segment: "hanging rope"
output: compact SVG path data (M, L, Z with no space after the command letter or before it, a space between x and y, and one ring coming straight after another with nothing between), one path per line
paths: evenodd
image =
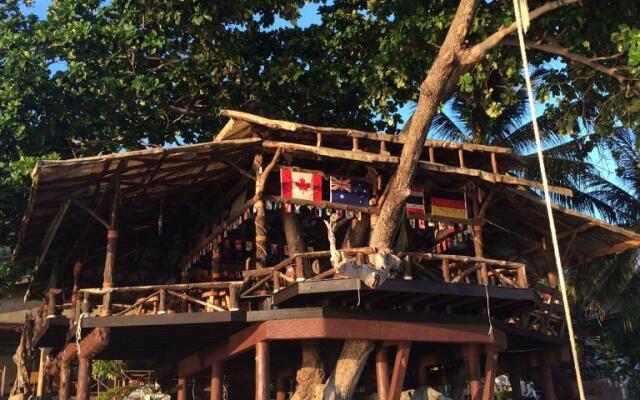
M529 71L529 67L524 40L524 30L523 19L528 20L528 10L520 7L521 0L513 0L519 42L519 46L522 59L525 80L536 145L538 160L543 184L544 196L550 228L556 266L557 266L560 289L570 342L579 394L581 400L585 400L585 397L577 351L577 347L575 339L568 299L566 291L565 279L562 266L557 235L549 191L549 186L544 162L542 146L535 108L535 103ZM527 15L523 18L523 14Z

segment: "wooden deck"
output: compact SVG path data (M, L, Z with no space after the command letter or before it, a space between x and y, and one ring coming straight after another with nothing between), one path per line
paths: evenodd
M488 292L491 315L497 319L529 312L536 308L536 293L531 289L496 287L486 287L479 285L410 280L389 280L374 290L370 289L358 279L332 279L320 281L297 282L273 295L273 305L281 307L317 306L348 307L367 309L439 312L450 314L477 315L486 314L487 296Z

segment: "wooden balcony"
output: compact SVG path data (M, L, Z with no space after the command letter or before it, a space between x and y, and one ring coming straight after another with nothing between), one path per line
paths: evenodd
M505 288L529 288L525 264L521 263L470 256L416 252L399 252L395 254L403 261L399 269L390 271L390 280L417 280L431 282L441 282L453 284L477 284L479 271L485 269L489 278L489 286ZM272 267L246 271L244 273L246 291L241 292L241 299L270 296L298 282L311 282L343 278L330 264L331 251L316 251L293 255ZM365 264L367 255L375 253L374 249L367 247L339 250L345 258L354 260L357 265Z

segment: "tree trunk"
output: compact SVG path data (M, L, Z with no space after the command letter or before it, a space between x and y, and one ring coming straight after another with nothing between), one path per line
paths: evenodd
M353 248L365 246L369 239L371 231L370 220L370 216L366 214L363 214L360 220L353 218L350 223L347 234L346 234L342 244L342 248Z
M424 148L427 133L439 107L454 90L462 70L459 60L459 56L470 27L479 0L462 0L459 5L442 46L426 78L420 85L420 95L414 112L405 135L405 141L396 172L396 177L393 181L374 228L370 242L371 246L378 248L389 248L403 216L405 201L410 193L410 187L416 171L417 163Z
M442 47L427 76L420 86L420 94L415 111L410 121L395 177L390 183L388 194L374 227L370 240L370 246L380 249L387 249L393 246L393 239L403 218L405 202L410 193L410 189L416 170L418 161L424 148L427 133L440 105L454 89L461 72L458 56L469 30L479 0L461 0ZM349 399L352 395L369 354L373 349L374 345L372 341L348 340L344 343L340 357L325 389L324 399ZM370 264L380 268L371 257Z
M321 386L324 380L324 372L323 365L320 354L319 345L318 341L302 341L302 361L301 366L296 375L296 389L290 400L312 400L316 398L316 394L319 386Z
M351 399L355 390L361 374L364 368L369 355L374 348L374 342L366 340L346 340L343 345L342 350L333 373L328 380L325 387L323 398L325 400L344 400Z
M289 251L289 255L306 252L306 246L299 219L293 211L288 213L282 210L282 221L286 240ZM305 277L309 276L309 272L308 262L304 261L304 271ZM291 271L287 271L287 275L293 275ZM296 278L302 278L297 276L296 276Z

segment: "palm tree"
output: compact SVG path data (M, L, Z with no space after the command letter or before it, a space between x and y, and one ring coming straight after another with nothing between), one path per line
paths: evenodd
M491 98L497 100L507 97L513 98L512 104L508 105L497 115L491 116L483 106L484 93L455 94L433 121L430 136L445 140L508 147L522 161L522 165L513 169L510 173L529 179L537 181L541 180L535 148L535 140L529 113L527 93L524 86L513 89L507 87L495 73L491 73L488 80L491 90ZM543 146L548 177L551 184L568 187L574 191L573 199L554 195L555 201L580 211L599 216L611 222L617 222L619 217L615 207L606 201L603 190L616 186L603 178L594 164L589 161L590 144L578 135L561 135L557 133L556 125L547 114L542 114L538 119ZM547 72L542 68L532 72L533 89L537 92ZM516 90L508 96L504 96L506 92ZM580 129L576 125L576 133Z
M554 197L556 202L640 232L640 136L622 128L615 129L615 133L598 144L601 150L614 156L619 184L606 179L600 173L598 167L589 161L593 145L579 134L558 135L555 122L544 112L538 119L548 177L551 184L568 187L574 191L574 198ZM569 290L579 335L585 345L589 323L608 320L600 330L599 339L608 335L618 357L630 353L626 339L615 341L622 336L618 332L635 330L637 336L640 319L640 256L638 251L629 251L621 254L597 260L568 271ZM457 94L443 107L443 111L434 118L430 135L445 140L509 147L515 155L521 159L522 165L509 172L531 180L541 180L532 125L530 121L526 88L520 87L515 89L514 101L499 114L491 116L482 106L484 93ZM488 79L491 89L491 96L498 100L508 88L500 82L500 77L494 76ZM538 90L543 81L546 70L536 70L532 75L534 90ZM604 345L594 346L596 357L602 359ZM595 353L592 348L582 354ZM575 132L580 132L580 126L575 126ZM633 368L638 360L631 360ZM598 343L608 343L605 339Z

